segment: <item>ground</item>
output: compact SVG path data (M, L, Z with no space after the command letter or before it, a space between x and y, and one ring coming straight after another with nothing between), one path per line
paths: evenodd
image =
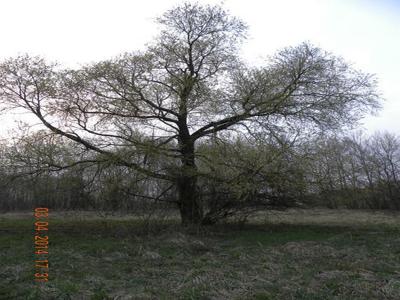
M132 216L122 216L100 217L95 214L78 212L51 212L49 223L50 256L49 283L34 283L33 226L32 213L0 214L0 299L222 299L400 299L400 214L374 211L328 210L291 210L286 212L260 213L247 224L224 224L210 228L181 229L175 218L164 219L156 223Z

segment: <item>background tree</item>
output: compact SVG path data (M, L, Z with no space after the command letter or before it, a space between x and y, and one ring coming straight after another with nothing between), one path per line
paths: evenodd
M199 176L208 176L198 171L197 146L198 142L226 131L271 134L276 131L291 126L301 127L308 132L319 129L337 129L344 125L351 125L366 112L379 106L373 77L353 69L341 59L306 43L280 51L264 66L247 66L238 55L238 47L246 36L246 27L242 21L229 15L222 7L186 3L168 11L157 20L163 27L159 36L146 51L123 55L117 58L89 65L77 70L63 70L54 64L48 64L42 58L18 57L4 61L0 66L0 97L9 107L26 109L32 113L54 134L79 144L97 160L129 168L141 174L172 183L176 186L178 207L184 224L202 222L205 208L201 205L198 181ZM153 156L161 159L160 163L148 164Z

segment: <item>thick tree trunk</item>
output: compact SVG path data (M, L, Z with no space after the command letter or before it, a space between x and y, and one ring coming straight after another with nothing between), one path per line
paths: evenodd
M198 224L201 222L203 215L202 207L199 203L199 197L197 189L197 178L194 174L194 176L183 176L179 178L178 187L178 193L181 219L182 225Z
M182 164L179 176L177 181L179 209L180 209L181 220L183 225L198 224L201 222L203 215L203 210L199 200L199 195L197 185L197 168L195 163L194 144L190 139L181 139L181 152L182 156L181 161Z

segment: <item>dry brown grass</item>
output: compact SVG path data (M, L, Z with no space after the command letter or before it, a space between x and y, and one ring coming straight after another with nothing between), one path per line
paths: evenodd
M32 217L30 213L13 215L8 214L0 216L0 225L3 231L0 236L0 299L200 299L325 299L400 299L400 219L398 214L377 211L329 210L290 210L285 212L260 213L245 227L225 224L204 230L184 230L177 226L176 218L169 224L153 225L153 230L143 233L143 229L148 228L140 217L129 215L123 216L107 216L107 227L102 216L85 212L52 212L52 226L49 232L51 249L50 264L51 281L46 285L35 286L32 281Z
M290 209L285 211L281 211L261 212L255 215L252 221L259 223L288 224L299 225L312 225L335 226L373 226L377 225L400 226L400 211L374 210L361 210L339 209Z

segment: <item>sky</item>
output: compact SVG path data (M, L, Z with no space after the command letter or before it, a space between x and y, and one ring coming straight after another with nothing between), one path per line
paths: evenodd
M400 82L398 72L400 68L400 0L228 0L222 1L200 0L199 3L222 4L231 14L240 18L249 25L249 36L242 49L242 55L250 64L265 64L269 56L285 46L294 46L306 41L343 58L356 68L368 73L375 74L378 79L383 108L377 115L364 118L361 122L361 127L371 134L376 131L388 131L400 135ZM78 67L83 64L113 57L121 53L145 49L146 45L157 35L159 29L154 21L157 16L182 1L171 0L3 0L0 3L0 61L21 54L40 55L51 61L56 61L67 67ZM23 115L8 115L0 115L0 135L4 135L7 130L16 126L15 120L28 119Z

